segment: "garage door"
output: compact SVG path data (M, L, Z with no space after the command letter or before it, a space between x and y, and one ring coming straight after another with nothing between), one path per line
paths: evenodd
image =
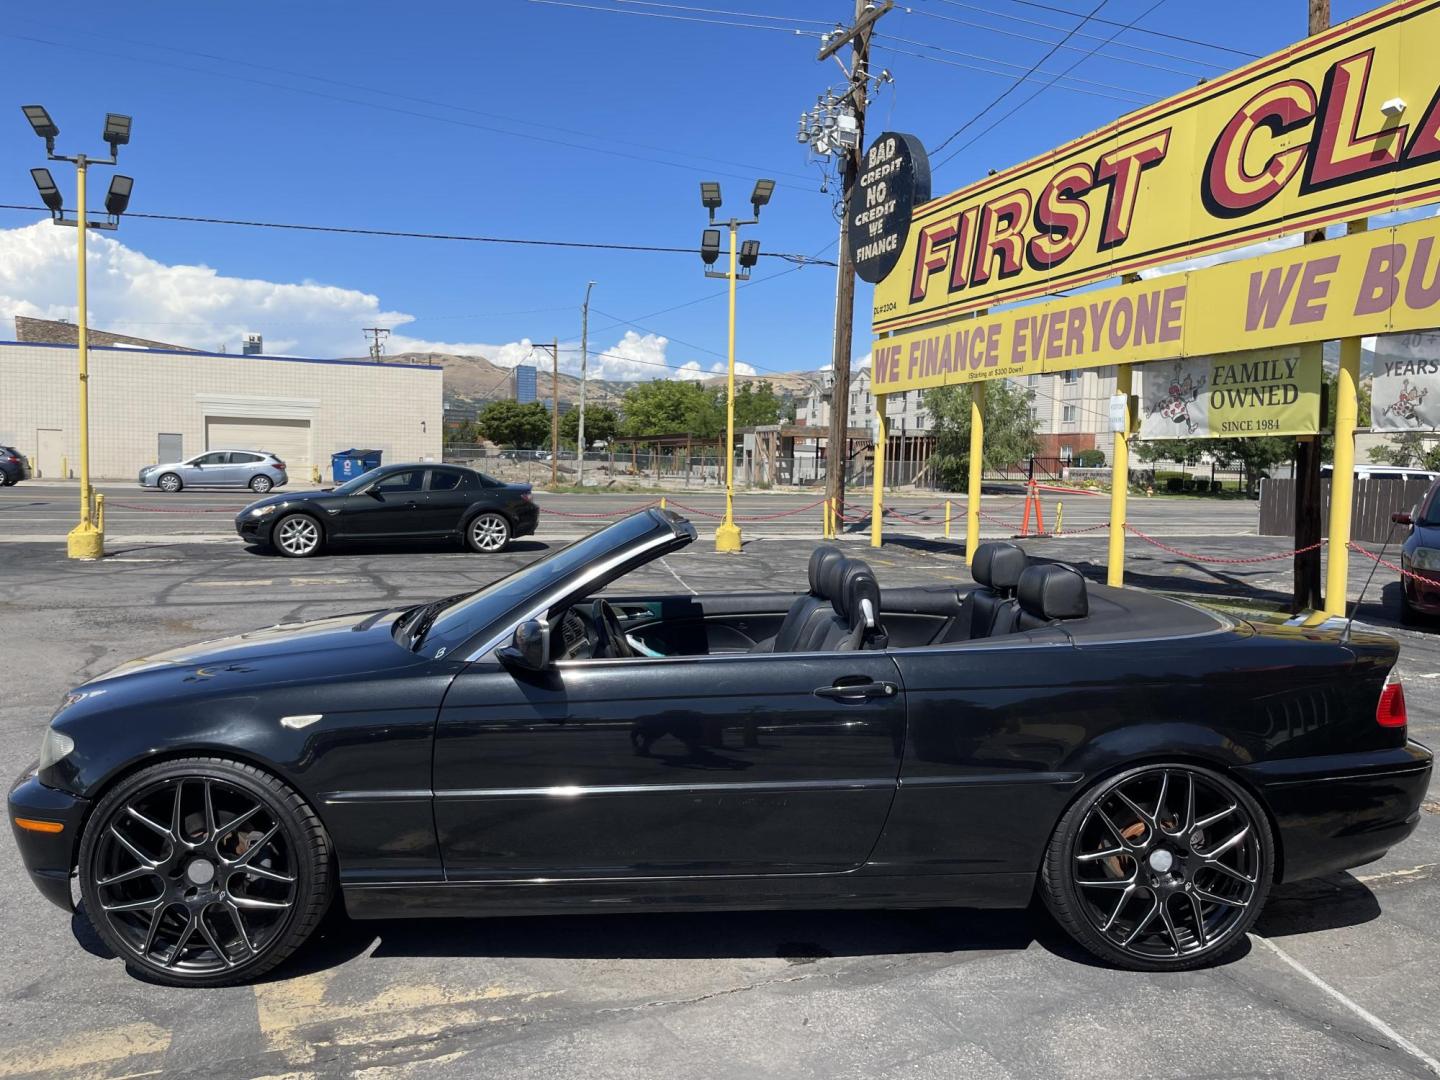
M312 462L310 420L249 417L206 417L206 450L233 449L273 452L285 461L292 475L308 474Z

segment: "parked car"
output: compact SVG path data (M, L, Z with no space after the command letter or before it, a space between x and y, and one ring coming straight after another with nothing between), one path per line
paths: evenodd
M0 486L12 486L20 482L32 478L28 462L24 455L16 448L8 446L0 445Z
M1401 550L1400 565L1407 573L1401 576L1402 622L1413 623L1440 615L1440 480L1436 480L1411 511L1392 515L1395 524L1408 527L1408 533Z
M1063 929L1103 961L1132 970L1173 971L1219 961L1243 943L1274 884L1341 871L1378 858L1415 829L1432 770L1431 752L1409 739L1393 638L1342 624L1244 620L1140 591L1092 585L1064 564L1034 564L1012 543L978 548L972 588L943 584L882 592L870 567L831 546L811 555L809 593L616 594L626 574L693 542L695 527L673 513L649 508L479 589L423 604L282 625L132 661L71 691L48 725L39 761L10 790L9 809L23 861L40 892L69 912L76 875L87 915L108 947L152 980L193 987L245 982L275 966L311 935L337 891L351 918L822 907L1027 907L1037 889Z
M484 554L501 551L516 537L535 532L539 510L531 500L530 484L504 483L474 470L456 466L432 464L398 464L377 468L335 488L312 492L274 495L247 506L234 520L240 538L274 548L289 558L314 555L329 544L339 542L453 538Z
M1435 481L1440 478L1440 473L1420 468L1400 467L1382 464L1357 464L1354 468L1355 480L1388 479ZM1321 469L1322 478L1328 479L1333 473L1333 464L1322 464Z
M286 464L274 454L266 451L236 450L216 450L203 453L181 462L161 464L141 468L138 479L140 486L175 493L187 487L246 487L261 495L288 483Z

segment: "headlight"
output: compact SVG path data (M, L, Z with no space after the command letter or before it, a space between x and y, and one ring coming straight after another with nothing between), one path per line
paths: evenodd
M250 511L250 516L257 518L262 518L272 514L279 508L273 504L255 508Z
M70 754L75 748L74 740L51 727L47 727L41 746L38 769L42 771L57 763Z
M1420 547L1414 550L1411 556L1411 562L1413 567L1424 570L1440 570L1440 549Z

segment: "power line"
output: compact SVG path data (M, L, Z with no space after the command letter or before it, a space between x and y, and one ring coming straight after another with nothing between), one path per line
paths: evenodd
M944 15L926 10L906 7L904 12L953 24L1040 44L1053 44L1029 34ZM1198 73L1112 53L1095 53L1095 57L1191 78L1200 77ZM1154 54L1193 65L1220 69L1225 66L1211 62L1197 61L1126 43L1126 48L1136 51ZM1024 23L1063 32L1065 28L1033 20L1018 19ZM1067 41L1060 43L1061 48L1070 51L1084 51L1084 46L1071 44ZM1099 36L1072 32L1071 37L1092 40L1102 40ZM1016 17L1002 15L997 12L989 12L998 17Z
M127 211L125 217L151 220L325 233L413 239L424 239L544 247L590 249L654 253L699 255L699 248L598 242L568 241L501 237L294 223L283 223L199 216L133 212ZM759 255L777 258L800 265L808 264L834 266L834 261L814 259L801 254L768 252L762 251ZM0 204L0 209L49 213L46 207L18 204Z
M1104 7L1108 0L1100 0L1083 20L1059 42L1052 44L1049 50L1032 65L1029 72L1017 78L996 97L954 131L941 143L930 152L932 156L936 155L951 142L1017 89L1043 63L1057 52L1062 44Z
M1128 24L1099 17L1091 17L1087 21L1116 27L1188 44L1212 49L1256 60L1260 55L1220 44L1157 30L1135 26L1133 22ZM1069 9L1032 0L1010 0L1011 3L1075 17L1081 13ZM960 7L970 6L954 0L939 0Z
M787 16L768 15L763 13L709 8L664 2L657 0L614 0L615 3L698 13L737 16L778 22L801 23L829 27L834 24L830 21Z
M665 14L661 12L641 11L633 11L625 9L577 2L573 0L528 0L529 3L551 6L641 17L724 26L738 28L771 30L798 36L819 37L819 32L758 23L743 22L732 20L707 18L698 16Z
M1147 101L1153 96L1144 91L1103 82L1072 76L1065 76L1031 67L1021 77L1022 81L1028 81L1034 78L1054 76L1068 82L1128 94ZM950 55L965 57L1007 67L1022 69L1026 65L986 57L925 42L889 35L876 34L876 38L940 52ZM958 63L954 66L965 67L991 74L1013 77L1011 72L995 71ZM882 45L877 47L923 59L936 60L940 58L898 50ZM1066 89L1078 89L1078 87L1066 87Z
M1012 108L933 167L937 170L998 126L1003 123L1054 84L1054 80L1038 88L1035 92ZM1147 16L1163 4L1167 0L1154 0L1154 2L1132 21L1131 26ZM1089 53L1076 60L1066 71L1072 71L1089 58ZM1111 42L1127 27L1123 26L1110 37ZM978 119L983 113L978 115L973 119Z

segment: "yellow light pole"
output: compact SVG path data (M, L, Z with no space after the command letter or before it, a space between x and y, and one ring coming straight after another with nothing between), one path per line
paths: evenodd
M984 412L986 400L986 383L982 381L971 382L971 420L968 471L967 499L966 548L965 555L967 564L973 564L974 555L979 544L981 499L984 451Z
M883 509L884 475L888 432L885 413L888 394L875 394L875 413L873 439L872 474L871 547L880 548L883 542Z
M104 555L103 512L97 521L89 462L88 331L87 289L87 229L116 230L119 217L126 211L134 184L130 176L114 175L105 202L107 221L89 222L87 204L87 174L89 165L116 165L119 147L129 143L132 120L128 115L108 113L102 137L112 150L108 159L94 159L82 154L70 156L56 154L53 147L60 130L42 105L21 106L36 135L45 140L48 160L73 162L76 169L76 208L73 218L64 217L63 198L48 169L31 169L31 176L55 224L77 228L77 310L78 440L80 471L80 521L67 537L67 554L72 559L94 560Z
M729 268L724 272L706 269L706 277L728 279L728 357L726 421L726 490L725 515L715 534L716 552L735 553L742 551L742 535L733 515L734 473L735 328L737 281L748 279L759 255L759 241L737 241L740 226L758 223L759 209L770 201L775 185L774 180L760 179L756 183L750 198L754 216L750 219L731 218L725 224L729 231ZM700 184L702 205L709 213L710 222L715 225L715 212L722 204L719 182L704 181ZM712 266L719 258L719 228L706 228L702 234L701 255L706 267Z
M1354 483L1355 431L1358 420L1358 392L1362 344L1360 338L1347 338L1340 341L1340 360L1337 375L1333 465L1331 480L1326 583L1323 609L1330 615L1345 617L1347 604L1349 551ZM1365 232L1369 223L1362 219L1348 223L1348 234Z
M1126 399L1122 430L1115 432L1112 454L1112 486L1110 504L1110 520L1107 557L1107 586L1122 587L1124 582L1125 530L1127 507L1129 466L1128 453L1131 430L1130 396L1132 392L1132 370L1130 365L1119 365L1117 369L1115 394Z

